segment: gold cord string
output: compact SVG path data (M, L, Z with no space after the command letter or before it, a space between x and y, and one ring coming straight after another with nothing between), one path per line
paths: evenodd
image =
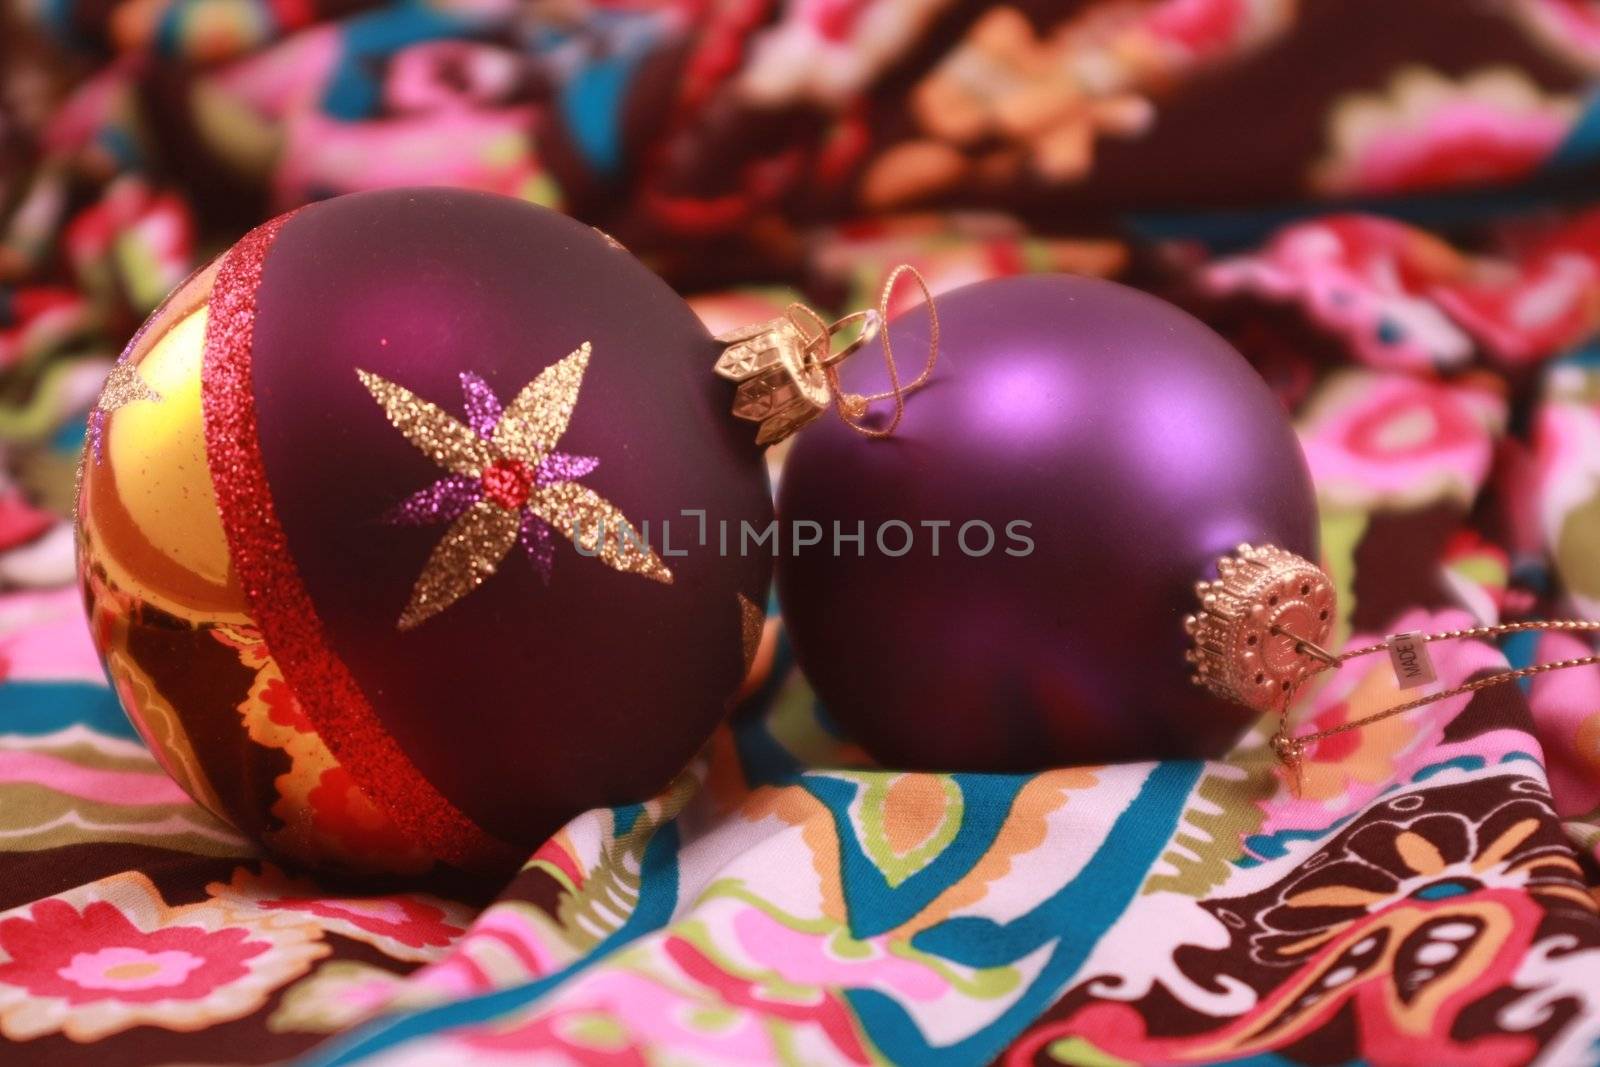
M1442 700L1529 677L1569 668L1600 664L1600 653L1498 672L1439 691L1330 728L1305 734L1291 734L1288 719L1298 685L1286 698L1279 729L1272 740L1274 751L1280 761L1296 775L1298 792L1305 747L1347 731L1358 729ZM1483 626L1419 635L1424 643L1501 636L1524 632L1600 632L1600 620L1547 620ZM1297 650L1319 659L1321 665L1307 677L1338 667L1349 661L1388 650L1390 644L1386 641L1331 655L1311 642L1297 638Z
M840 419L854 431L868 438L885 438L892 435L903 418L906 396L925 385L935 369L939 352L940 329L935 301L925 277L911 264L900 264L890 274L883 285L877 310L855 313L826 326L816 312L800 304L790 304L789 313L797 328L806 333L795 318L797 314L807 318L818 331L808 336L808 346L826 345L829 338L854 320L864 320L866 324L854 342L839 352L818 360L831 392L837 399L836 410ZM921 373L911 382L902 385L887 325L891 298L900 279L909 274L922 291L929 318L929 352ZM888 390L867 395L842 392L836 365L872 338L874 334L880 335L890 386ZM863 422L870 404L885 399L894 400L894 415L883 429L872 429Z
M732 411L736 417L760 424L756 445L767 447L786 439L833 406L842 422L865 438L891 437L903 420L907 396L929 382L939 357L940 325L935 301L927 281L915 267L901 263L885 279L876 309L860 310L829 323L804 303L791 303L779 317L730 331L715 338L723 347L713 370L720 377L737 383ZM886 323L897 284L908 275L921 289L929 320L927 359L919 375L908 383L903 381ZM842 391L836 366L880 335L890 388L867 396ZM867 420L870 404L891 398L894 414L882 428L874 428ZM834 352L834 339L851 327L858 327L855 336Z

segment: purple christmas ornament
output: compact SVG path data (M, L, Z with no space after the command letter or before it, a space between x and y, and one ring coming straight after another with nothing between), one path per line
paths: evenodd
M726 412L722 387L710 371L717 347L684 302L639 262L584 224L510 199L446 190L401 190L351 196L307 207L284 223L264 259L253 330L255 411L265 472L295 569L316 612L326 646L361 689L372 717L427 782L489 835L527 847L585 808L646 798L682 768L711 731L743 675L741 600L761 601L771 563L762 557L728 558L694 540L696 522L683 509L704 509L711 521L763 523L771 508L761 458ZM630 553L622 543L630 529L648 540L647 549ZM582 531L603 538L599 546L574 543Z
M821 542L798 550L786 541L778 569L781 604L800 664L843 729L887 765L923 769L1022 771L1054 765L1220 754L1256 716L1191 685L1183 619L1196 608L1195 583L1214 576L1217 558L1242 542L1269 543L1317 560L1317 509L1303 456L1282 408L1252 368L1222 339L1189 315L1149 295L1110 282L1058 275L1022 277L975 284L938 298L941 356L931 382L907 398L904 419L891 438L867 439L831 417L801 432L785 467L777 504L784 531ZM918 307L889 324L896 352L918 353L928 346L927 313ZM869 393L888 385L875 361L857 359L845 371L845 387Z
M764 554L728 555L698 530L770 524L773 509L762 455L728 412L726 386L711 372L719 348L689 307L643 264L587 225L517 200L442 188L361 193L314 204L258 227L182 287L152 320L107 382L79 500L80 573L107 667L131 717L183 786L242 831L298 862L416 875L438 864L504 875L581 810L647 800L680 774L729 706L750 666L772 563Z

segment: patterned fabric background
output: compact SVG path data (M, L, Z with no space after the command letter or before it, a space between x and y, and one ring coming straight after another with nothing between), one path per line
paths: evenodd
M169 286L270 212L341 191L440 182L494 190L562 208L613 233L679 286L717 330L766 317L797 293L828 309L862 306L891 263L915 262L940 289L1019 271L1066 270L1122 277L1186 304L1244 350L1292 410L1320 491L1325 561L1341 592L1339 639L1600 611L1600 216L1584 202L1600 177L1600 6L1583 0L1021 0L623 0L372 4L369 0L13 0L0 19L0 1056L16 1063L550 1063L1469 1064L1600 1064L1600 669L1569 671L1436 704L1316 746L1299 798L1276 775L1259 728L1225 761L1066 768L1030 776L904 774L873 767L827 722L770 623L743 709L662 797L579 817L538 850L509 885L377 896L279 868L189 800L143 750L103 682L73 585L67 504L86 411L121 344ZM1386 667L1357 660L1308 697L1305 718L1322 728L1399 702ZM1449 646L1438 660L1442 682L1589 650L1572 634ZM327 811L359 831L360 808Z

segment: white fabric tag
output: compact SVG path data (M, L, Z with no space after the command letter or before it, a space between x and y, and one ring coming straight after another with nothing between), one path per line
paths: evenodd
M1388 635L1386 643L1392 666L1400 689L1405 690L1429 684L1436 680L1436 674L1424 635L1419 631Z

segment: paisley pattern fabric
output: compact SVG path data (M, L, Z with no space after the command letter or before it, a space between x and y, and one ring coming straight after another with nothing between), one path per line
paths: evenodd
M673 280L715 332L771 317L796 297L832 312L870 305L889 266L914 262L937 290L1028 270L1115 275L1185 304L1245 352L1293 415L1319 490L1325 563L1340 592L1335 642L1368 642L1390 632L1600 612L1600 232L1593 83L1600 74L1600 12L1576 0L1099 0L1059 4L937 0L571 3L194 0L59 0L0 11L0 954L0 1058L9 1063L977 1064L1600 1064L1600 669L1572 670L1444 701L1316 744L1293 792L1271 762L1263 723L1224 761L1063 768L1028 776L910 774L872 765L816 704L770 617L739 709L670 788L646 803L584 813L545 843L507 885L444 883L381 893L284 869L188 799L124 720L87 640L70 564L71 468L111 359L166 290L268 213L340 191L407 183L472 185L559 206L613 234ZM251 733L282 751L286 780L322 790L320 833L388 840L365 795L296 737L296 708L258 671ZM1305 693L1301 721L1326 729L1400 701L1387 668L1362 659ZM1438 646L1442 683L1592 650L1573 634ZM258 668L252 633L227 648Z

